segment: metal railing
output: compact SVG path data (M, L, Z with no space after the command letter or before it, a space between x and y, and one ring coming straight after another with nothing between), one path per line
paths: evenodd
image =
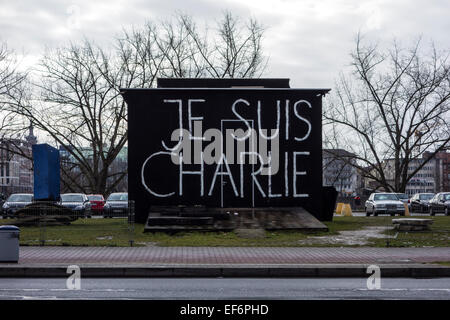
M107 210L75 210L51 203L40 202L35 202L21 209L5 211L0 212L1 219L0 224L8 224L15 225L21 228L21 245L65 245L70 246L75 245L115 246L134 245L135 225L135 206L134 201L128 201L127 205L119 208L111 208Z

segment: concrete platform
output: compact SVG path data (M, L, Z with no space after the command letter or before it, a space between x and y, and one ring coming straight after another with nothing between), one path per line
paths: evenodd
M143 232L167 232L190 231L231 231L237 229L293 230L296 231L328 231L328 227L304 209L300 207L252 208L225 208L183 207L153 207L150 212Z
M430 230L430 227L434 220L430 219L408 218L401 218L399 219L393 219L392 222L394 224L394 228L399 231L421 231Z

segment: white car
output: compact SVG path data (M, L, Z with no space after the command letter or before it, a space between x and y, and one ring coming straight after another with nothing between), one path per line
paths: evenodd
M371 215L377 216L380 214L390 214L392 217L396 214L405 215L405 207L403 202L399 200L396 194L392 193L372 193L367 201L366 201L365 205L366 217Z

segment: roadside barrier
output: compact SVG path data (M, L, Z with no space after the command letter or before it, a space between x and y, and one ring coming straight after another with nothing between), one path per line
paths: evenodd
M70 209L54 203L49 203L35 202L13 213L7 215L1 213L0 225L11 224L21 227L21 245L38 245L42 246L49 245L82 245L107 246L128 245L133 246L134 242L135 224L135 210L134 201L129 201L118 208L113 208L108 210L98 211L89 210L83 211Z
M342 210L344 203L337 203L336 214L340 215L342 214Z
M405 216L410 216L410 214L408 206L405 202L404 204L405 210Z
M345 216L353 216L352 213L351 207L350 204L344 204L342 210L342 214Z

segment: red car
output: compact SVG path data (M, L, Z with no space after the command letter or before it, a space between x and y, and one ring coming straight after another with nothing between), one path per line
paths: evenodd
M105 201L103 195L87 195L91 205L91 209L93 213L99 213L103 212Z

